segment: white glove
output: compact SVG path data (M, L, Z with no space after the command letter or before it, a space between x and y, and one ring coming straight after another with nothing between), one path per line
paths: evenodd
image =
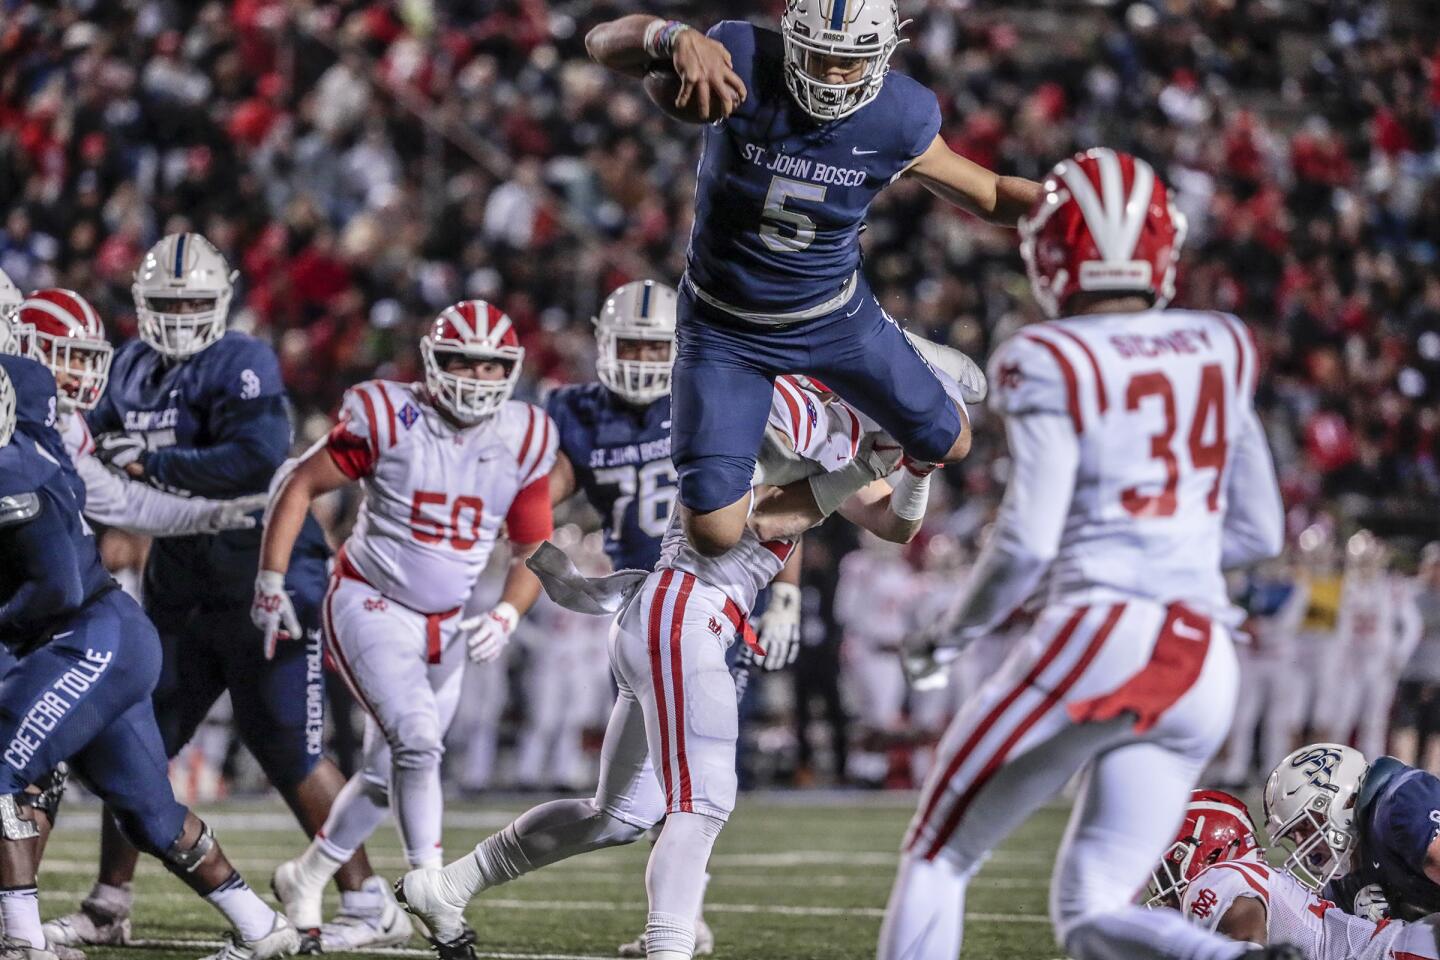
M901 650L902 670L911 689L918 692L936 691L946 688L950 681L950 666L960 654L960 650L953 647L927 646L921 647L912 647Z
M256 527L256 520L251 514L266 507L269 498L267 494L257 494L231 500L217 501L207 520L204 533L217 533L229 530L250 529Z
M264 633L264 652L267 660L273 658L279 640L303 638L303 632L291 600L285 588L285 573L269 570L261 570L256 578L251 610L252 623Z
M1373 922L1377 922L1386 919L1390 916L1390 905L1381 886L1377 883L1368 885L1357 892L1354 902L1354 915Z
M519 620L519 613L511 603L502 601L488 612L462 620L459 626L464 633L469 657L473 663L480 664L492 661L499 657L504 650Z
M106 467L116 471L122 471L131 464L137 462L146 451L146 442L143 436L132 433L117 432L102 434L94 438L96 447L94 454Z
M778 582L771 585L769 604L759 623L758 639L765 653L761 662L765 671L776 671L784 668L795 662L800 648L800 610L801 594L798 585Z

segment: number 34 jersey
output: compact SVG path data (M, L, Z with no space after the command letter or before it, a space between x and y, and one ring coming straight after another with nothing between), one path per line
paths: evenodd
M1029 503L1069 502L1059 549L1050 569L1050 599L1081 603L1112 602L1129 597L1186 601L1216 614L1229 608L1221 569L1278 524L1279 500L1268 450L1252 403L1259 358L1247 327L1232 315L1210 312L1159 310L1123 314L1082 316L1027 326L1000 346L990 360L991 407L1006 418L1012 445L1029 442L1047 462L1045 470L1011 486L1047 487L1009 492ZM1055 489L1073 477L1073 493Z
M342 550L342 561L385 596L419 613L442 613L464 605L503 530L514 543L531 543L546 539L553 531L547 479L556 457L557 432L549 416L533 405L511 400L488 422L461 430L447 421L428 399L423 385L371 380L351 388L343 399L340 421L324 442L334 463L347 476L360 482L363 498L355 525Z

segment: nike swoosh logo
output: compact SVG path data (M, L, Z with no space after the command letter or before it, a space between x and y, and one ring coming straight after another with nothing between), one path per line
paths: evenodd
M858 148L852 147L852 154L855 156L873 155L879 152L878 150L862 150Z
M76 632L74 630L70 630L65 632L59 633L52 636L51 640L58 640L72 635Z
M667 419L663 421L661 425L661 429L671 429L672 421Z

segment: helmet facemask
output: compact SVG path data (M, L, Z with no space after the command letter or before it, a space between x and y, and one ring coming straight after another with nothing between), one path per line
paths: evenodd
M182 359L199 352L219 340L225 331L231 293L230 289L203 294L187 294L183 296L146 296L136 283L133 292L140 338L160 353L172 359Z
M1350 871L1353 848L1353 840L1348 826L1332 824L1325 810L1328 805L1323 797L1318 797L1315 802L1301 810L1295 817L1271 831L1274 842L1290 845L1291 850L1282 866L1303 883L1318 891L1333 879L1345 876Z
M899 41L899 23L891 2L887 17L873 26L844 21L847 3L860 7L858 0L830 0L829 12L820 6L821 0L792 0L782 19L786 84L794 99L805 112L819 121L839 120L854 113L878 97L889 69L889 60ZM834 65L844 69L848 78L839 82L825 78ZM849 79L849 70L859 67L858 76Z
M55 377L57 388L57 407L63 414L77 410L88 411L97 405L106 388L114 348L106 341L75 337L65 337L36 331L25 326L25 336L33 337L33 345L26 350L27 355L46 365Z
M510 348L501 353L490 349L465 348L457 344L444 343L438 344L427 337L420 342L427 389L437 405L459 422L468 426L477 425L493 417L510 398L518 381L524 352L522 348ZM456 356L472 360L490 360L507 365L505 376L497 380L485 380L448 371L445 366Z
M1144 905L1149 908L1167 906L1178 909L1180 898L1190 881L1188 875L1190 862L1196 853L1196 844L1191 840L1177 840L1172 844L1156 867L1152 871Z
M601 384L631 404L646 405L669 394L674 362L674 339L667 332L650 329L606 327L597 330L598 354L596 365L598 378ZM622 357L623 353L638 353L650 344L664 344L668 356L664 361Z

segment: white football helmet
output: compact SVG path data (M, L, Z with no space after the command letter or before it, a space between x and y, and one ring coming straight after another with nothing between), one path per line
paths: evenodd
M630 403L644 406L669 394L675 350L677 290L652 280L629 282L612 292L593 321L598 345L597 376L602 385ZM663 342L670 345L669 358L663 361L620 359L620 342L626 340Z
M895 0L788 0L781 22L784 46L785 77L788 88L800 107L819 121L837 120L856 112L878 96L888 72L890 58L899 41L900 23ZM824 79L826 58L841 61L863 61L864 68L858 79L837 84Z
M33 341L26 354L47 366L55 377L57 386L57 408L62 414L75 410L91 410L97 405L107 385L113 354L103 323L91 304L75 291L59 288L48 288L34 291L23 301L20 312L20 324Z
M17 395L7 371L0 367L0 447L7 445L12 437L16 426L17 414Z
M24 298L20 291L4 271L0 269L0 354L30 356L33 341L31 331L20 322L19 315Z
M1267 825L1272 841L1292 848L1283 866L1317 891L1332 879L1348 874L1356 842L1353 830L1356 800L1370 764L1358 750L1335 743L1316 743L1303 747L1287 756L1269 776L1262 796Z
M481 423L494 415L511 396L518 381L524 354L510 318L496 306L480 300L467 300L448 307L438 316L422 339L420 345L428 392L437 404L461 423L471 425ZM510 363L510 371L504 379L489 381L448 372L444 369L446 356L459 354L471 359L490 359Z
M166 358L181 359L197 353L218 340L224 333L228 311L238 272L232 271L221 253L202 234L182 233L165 236L148 251L134 276L132 295L137 313L139 337Z

